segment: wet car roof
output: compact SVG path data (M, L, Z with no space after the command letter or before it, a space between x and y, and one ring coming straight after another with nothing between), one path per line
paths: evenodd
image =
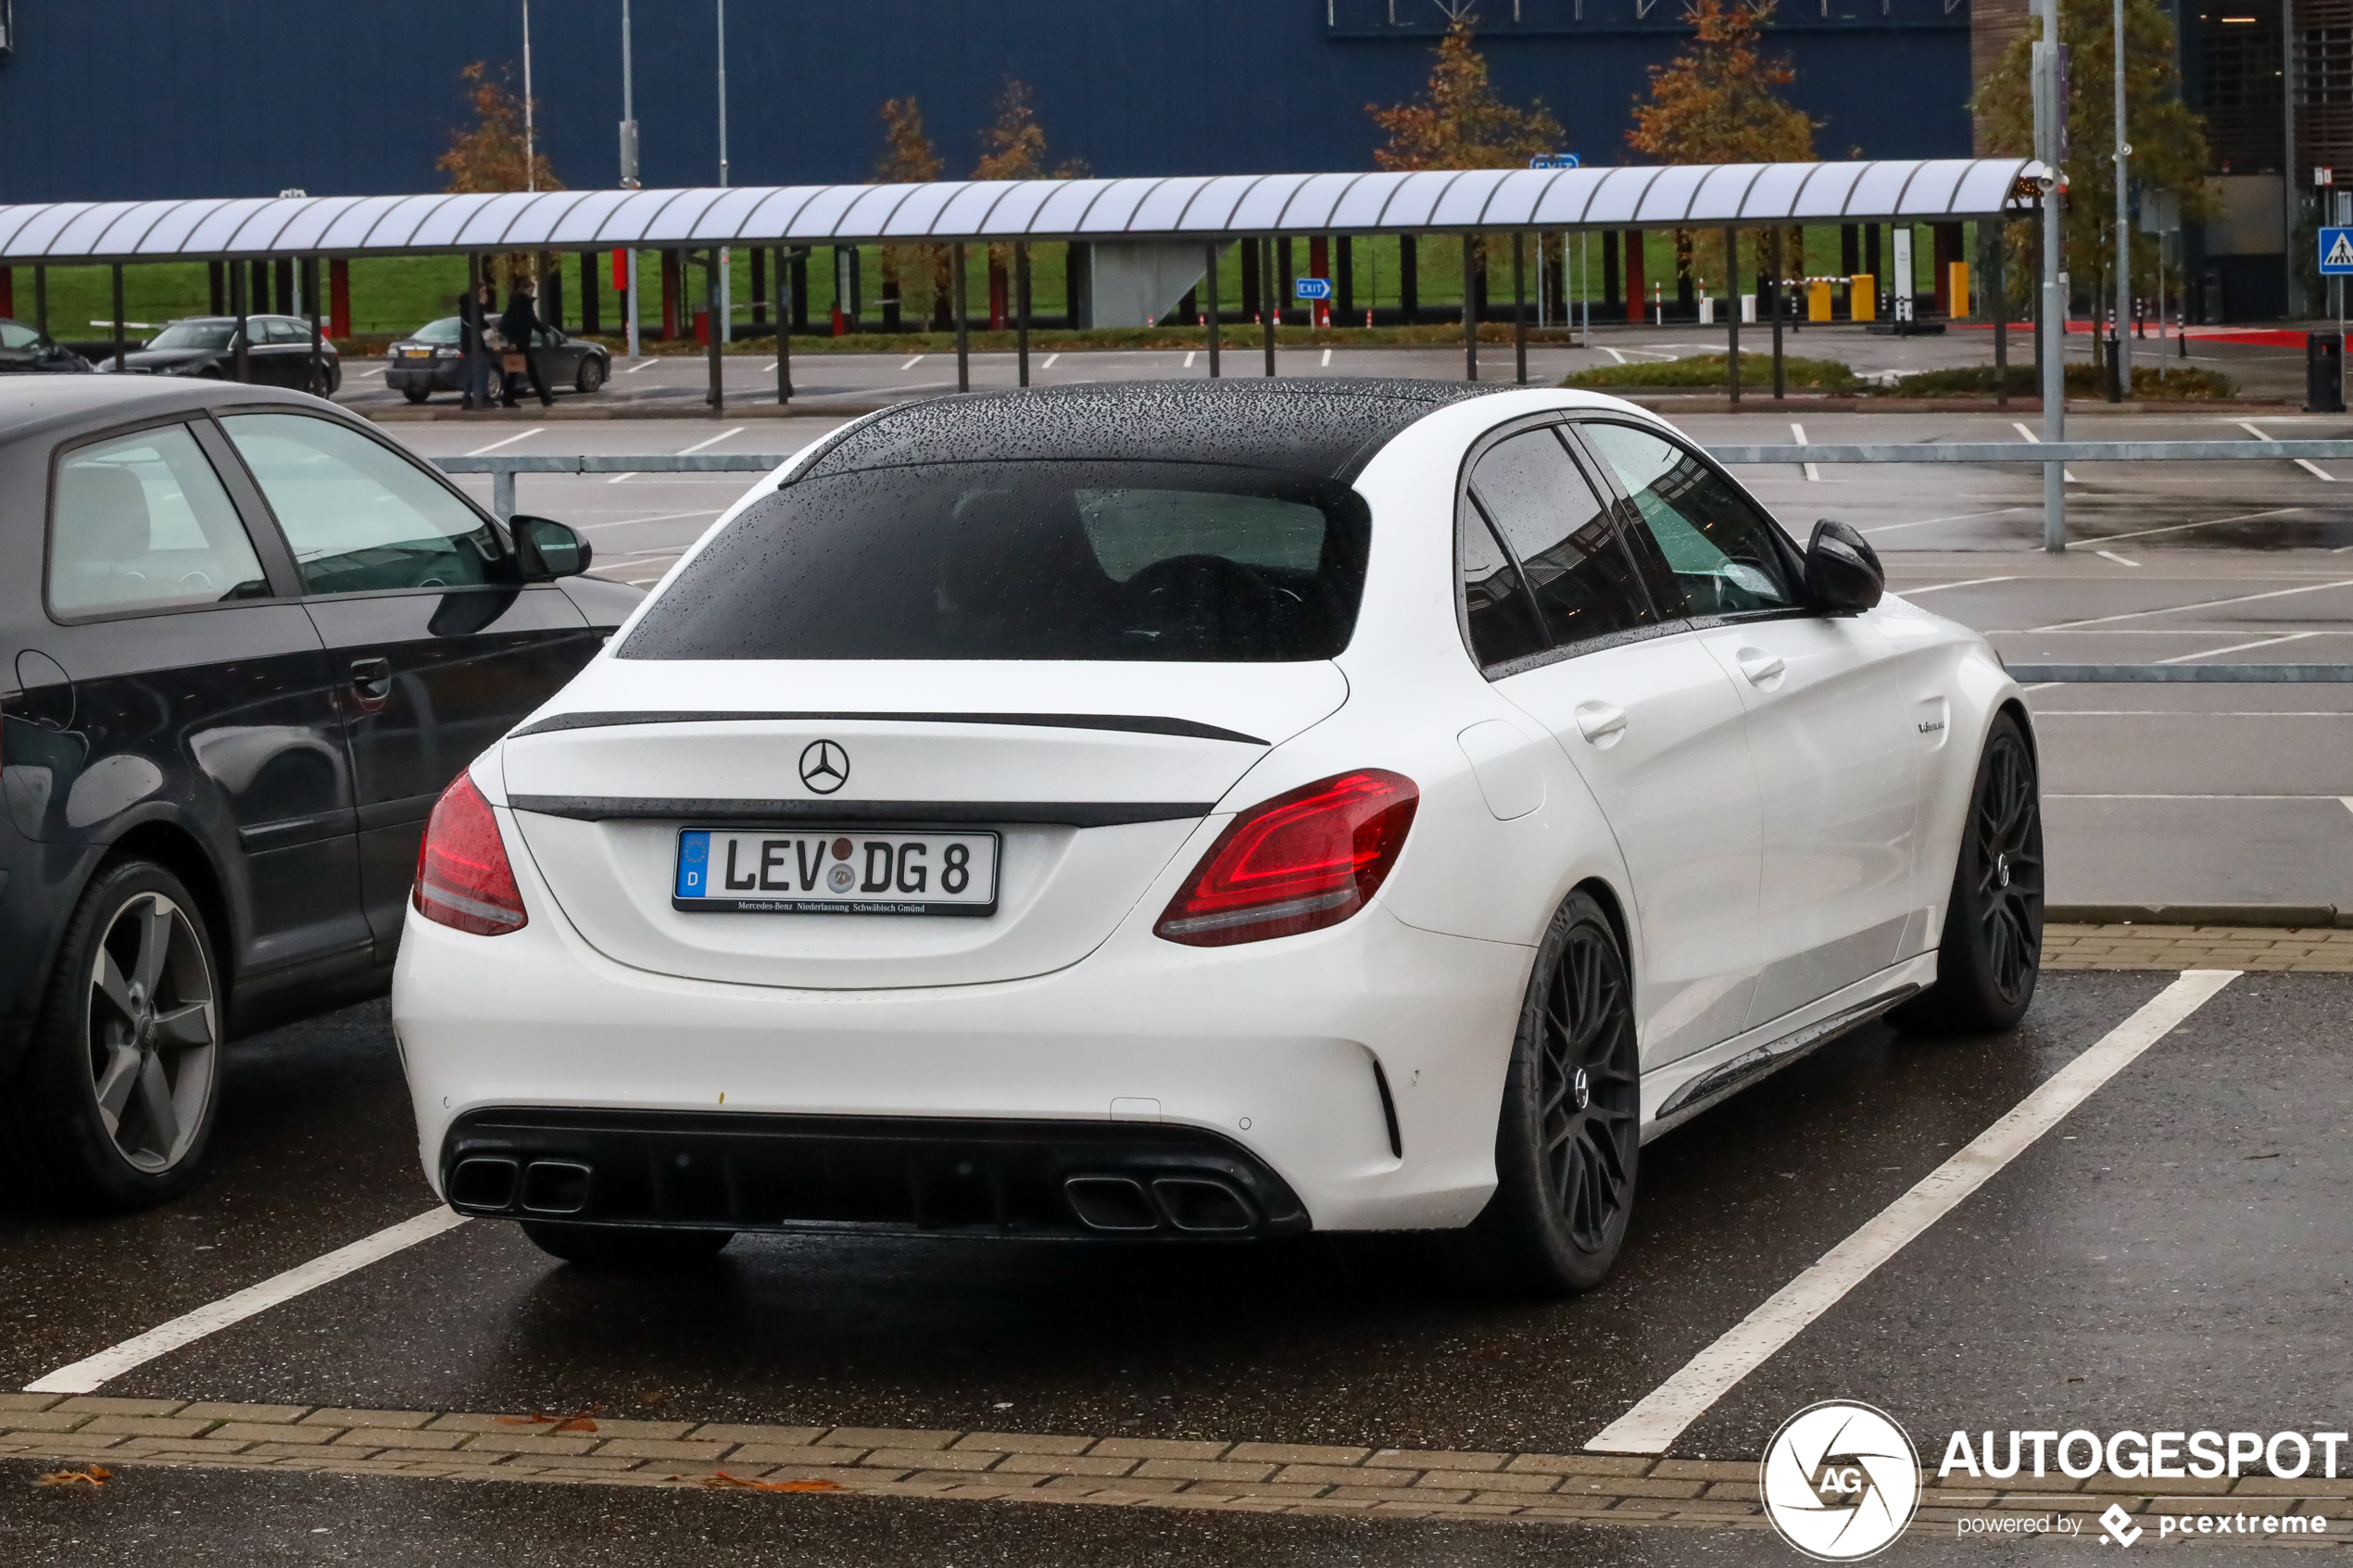
M1348 478L1406 426L1441 408L1504 388L1431 381L1333 378L1133 382L975 394L938 398L895 408L845 430L795 475L797 480L885 467L939 462L1081 459L1195 461Z

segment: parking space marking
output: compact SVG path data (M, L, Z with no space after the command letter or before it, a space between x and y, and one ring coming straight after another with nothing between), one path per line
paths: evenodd
M535 426L520 433L474 449L463 455L470 457L486 455L500 448L542 433L546 427Z
M2209 608L2353 586L2353 579L2336 579L2328 581L2262 592L2061 622L2032 628L2033 632L2050 632L2098 625L2121 621Z
M1917 587L1908 587L1899 590L1904 596L1910 596L1927 593L1971 586L1985 585L2018 580L2014 575L1984 578L1936 583Z
M466 1223L466 1217L446 1208L435 1208L182 1315L82 1360L56 1370L25 1386L26 1393L87 1394L140 1365Z
M2237 977L2238 970L2190 970L2047 1080L1946 1161L1831 1250L1587 1443L1588 1451L1635 1454L1663 1454L1674 1440L1724 1395L1915 1238L1952 1210L2108 1082Z

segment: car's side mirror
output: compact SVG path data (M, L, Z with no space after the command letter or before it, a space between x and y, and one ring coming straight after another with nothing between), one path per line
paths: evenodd
M1831 520L1819 520L1805 557L1805 588L1813 608L1829 614L1853 614L1866 611L1878 605L1884 592L1884 571L1874 550L1858 531L1845 523Z
M522 575L526 582L543 582L586 572L592 561L592 546L575 529L558 521L519 514L510 521Z

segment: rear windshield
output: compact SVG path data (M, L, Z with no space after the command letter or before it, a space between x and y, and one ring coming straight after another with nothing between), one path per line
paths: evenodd
M230 345L233 324L223 321L179 322L169 326L149 342L147 347L155 349L210 350L225 348Z
M410 341L432 343L457 343L461 336L461 322L459 318L453 317L434 320L422 327L411 335Z
M1348 645L1361 594L1370 523L1361 498L1339 482L1245 469L1176 462L1069 461L949 463L878 469L797 482L752 505L677 574L619 651L624 659L1290 661L1332 658Z

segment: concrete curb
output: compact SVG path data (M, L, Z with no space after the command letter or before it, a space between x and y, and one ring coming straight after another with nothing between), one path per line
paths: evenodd
M2255 904L2189 904L2158 905L2099 904L2051 905L2045 906L2045 923L2097 925L2220 926L2302 929L2353 928L2353 911L2326 905Z

